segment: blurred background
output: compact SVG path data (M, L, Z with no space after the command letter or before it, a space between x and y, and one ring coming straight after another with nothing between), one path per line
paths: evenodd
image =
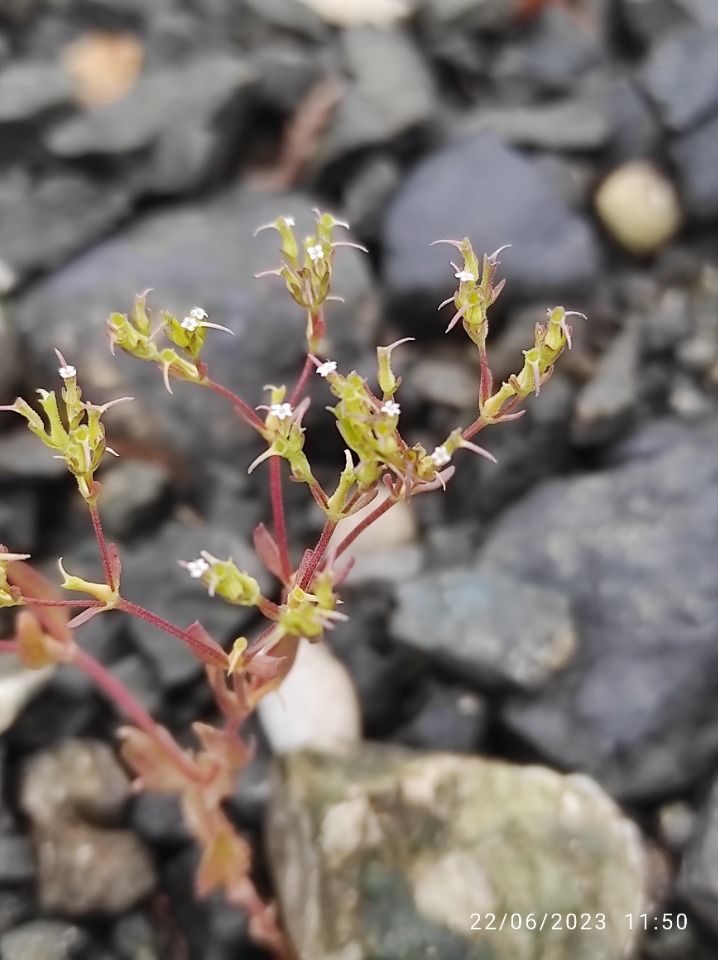
M459 328L444 336L452 311L436 307L456 290L451 248L429 243L469 236L480 254L510 243L499 258L507 286L493 310L489 354L495 381L518 371L548 306L576 310L571 348L521 420L480 434L498 464L463 453L447 491L400 505L357 546L357 562L344 595L350 621L330 637L329 653L253 725L258 755L236 788L231 815L256 844L260 886L283 889L281 853L262 854L271 755L301 746L327 747L333 735L503 760L589 775L613 800L647 866L639 886L649 913L630 955L647 960L711 960L718 951L718 624L718 2L696 0L0 0L0 403L58 386L55 347L77 368L85 395L96 403L129 393L136 400L108 417L109 440L122 456L102 473L106 532L121 547L127 596L183 625L197 618L223 642L256 629L250 611L213 604L174 564L206 550L251 566L251 530L268 515L267 472L245 473L259 449L226 404L183 383L168 395L155 368L109 352L105 324L110 311L130 311L135 294L151 288L149 305L183 315L197 305L236 336L210 335L205 352L213 377L256 406L267 383L293 383L303 363L304 317L277 278L253 276L280 264L277 233L253 231L280 215L295 217L299 237L311 232L316 205L350 222L349 239L369 248L337 250L334 289L345 302L328 304L326 356L373 379L376 344L414 337L396 352L404 437L432 448L475 416L478 379L474 349ZM0 672L0 953L4 959L253 960L264 955L248 943L245 917L214 899L198 904L190 894L196 859L171 798L144 796L132 801L113 757L116 715L79 675L64 669L38 680L2 657ZM72 572L96 573L96 546L71 477L10 413L0 421L0 543L31 554L53 579L58 554ZM166 724L177 732L213 711L201 667L169 638L113 615L88 623L80 639ZM328 486L343 458L324 383L313 383L307 449ZM93 824L71 838L49 799L52 785L90 769L97 792ZM322 527L303 487L288 486L289 522L296 560ZM458 941L442 947L429 930L421 944L360 953L368 958L479 957ZM32 853L52 832L61 849L53 867ZM565 957L602 960L623 954L587 949ZM82 843L96 851L91 872L75 856ZM113 844L96 822L120 822ZM653 917L687 916L669 929ZM497 952L508 960L544 955ZM634 907L616 901L618 918Z

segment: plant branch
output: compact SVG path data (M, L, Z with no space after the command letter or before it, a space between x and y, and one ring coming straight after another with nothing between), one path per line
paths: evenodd
M337 521L327 520L324 527L320 538L313 552L305 570L300 572L299 585L302 589L306 589L311 582L318 566L323 558L332 535L337 525Z
M308 355L307 357L301 375L291 395L290 403L294 408L299 401L302 392L309 376L314 368L314 364Z
M144 620L152 625L181 640L204 662L226 669L228 660L227 656L220 646L213 641L206 640L195 634L177 627L169 621L146 609L122 597L117 609L118 609Z
M231 402L238 415L250 426L262 433L264 429L264 423L251 407L243 400L232 391L222 386L214 381L209 377L205 377L202 384Z
M281 472L281 459L273 456L270 460L270 486L274 531L274 538L278 548L283 581L287 583L292 575L292 568L289 556L282 489Z
M388 497L355 527L340 543L336 551L336 558L342 555L357 538L362 533L372 524L382 516L398 501Z
M120 585L115 582L112 563L107 543L98 510L96 504L92 503L88 503L88 507L92 521L94 533L97 541L101 556L103 568L105 576L105 582L114 590Z
M165 729L158 724L133 696L130 692L112 673L80 647L76 647L72 662L89 677L119 708L134 724L162 746L171 756L177 765L193 780L197 779L197 770L192 762Z

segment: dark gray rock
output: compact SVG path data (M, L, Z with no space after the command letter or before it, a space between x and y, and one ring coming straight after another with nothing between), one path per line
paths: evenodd
M0 954L4 960L88 960L92 957L97 957L97 953L93 951L90 939L86 932L76 926L56 920L34 920L5 933L0 938Z
M279 111L289 113L293 111L308 92L324 76L324 67L316 52L299 43L280 43L276 42L261 46L257 51L253 64L256 74L256 82L255 95L262 104Z
M718 689L716 642L718 607L713 573L718 556L715 485L718 479L718 464L714 452L718 431L715 420L694 431L670 422L657 424L626 445L612 470L545 484L502 518L481 552L479 569L487 573L502 572L568 594L580 637L578 654L570 666L534 695L509 696L503 711L504 722L544 756L564 767L586 771L618 797L645 800L680 790L711 768L718 757L718 724L713 706Z
M39 61L17 61L4 67L0 76L0 124L15 123L28 123L45 114L64 107L69 108L73 102L73 88L70 76L61 66Z
M501 89L532 99L545 95L551 96L572 92L581 76L591 69L599 66L606 56L600 36L589 16L581 23L564 8L550 7L545 9L522 39L507 43L499 53L491 72Z
M139 533L151 522L161 518L164 507L168 506L172 476L165 464L123 459L111 465L112 469L102 474L102 518L107 537L124 539Z
M497 464L470 453L462 454L462 461L450 484L451 496L447 500L447 513L453 520L458 521L467 516L475 520L490 520L541 480L565 469L571 461L569 425L572 418L574 399L574 386L558 372L542 389L539 398L530 397L525 406L527 412L519 421L486 430L478 436L478 443L497 457ZM446 436L456 425L456 415L452 413L436 436ZM561 357L559 365L567 358Z
M610 344L597 367L592 378L580 391L577 397L571 431L573 442L580 446L588 446L605 443L620 437L628 429L638 412L639 388L640 336L635 325L629 324Z
M430 123L437 107L432 77L409 34L398 29L390 30L367 26L348 29L342 32L342 48L346 69L353 81L342 100L327 134L322 143L318 162L326 164L361 148L391 144L401 137Z
M456 29L471 31L503 32L511 24L511 8L502 0L419 0L419 15L425 27L433 31Z
M362 240L375 241L380 234L385 209L400 183L402 175L400 165L388 155L379 154L369 158L351 177L346 184L343 196L343 205L353 230Z
M716 859L718 852L718 784L714 783L713 787L701 813L695 833L683 857L677 882L677 892L699 919L709 927L714 933L718 932L718 876L716 872Z
M434 661L482 687L532 689L545 684L551 676L563 669L575 653L576 635L567 601L561 592L535 588L514 578L480 574L458 568L429 574L396 587L397 605L391 619L390 632L396 640L429 654Z
M10 486L0 482L0 543L10 546L13 551L32 553L36 547L36 540L38 520L38 506L36 494L29 486Z
M474 693L445 685L434 684L424 691L417 713L392 736L392 741L405 746L427 750L466 753L474 753L479 750L487 734L488 715L487 704Z
M151 192L171 194L200 187L223 168L241 133L248 106L248 93L254 76L244 60L224 55L198 58L176 70L165 70L147 74L119 101L67 121L53 129L47 136L48 148L60 158L73 158L91 155L117 157L144 151L150 160L141 178L140 187Z
M17 333L8 321L5 311L0 310L0 404L10 404L14 400L23 375L23 358ZM13 271L0 259L0 292L4 293L14 285L16 279ZM4 287L3 280L8 282ZM4 461L0 454L0 462Z
M108 233L130 214L133 198L127 188L92 180L72 174L55 174L35 182L24 173L15 173L0 180L0 257L5 265L11 269L18 280L37 272L56 268Z
M523 106L481 107L462 114L453 131L454 136L462 139L486 132L495 134L508 143L516 145L556 151L588 151L600 149L610 141L612 132L605 104L597 97L586 97L582 99L575 99Z
M718 9L712 0L675 0L679 8L689 16L692 22L698 25L706 27L718 26Z
M718 111L718 30L694 29L672 36L652 49L642 75L644 87L655 103L666 128L674 132L685 131Z
M612 136L610 146L611 166L619 166L621 162L643 158L653 160L662 150L663 130L652 106L647 97L632 76L613 71L614 75L607 80L606 107L612 131Z
M718 215L718 165L714 162L718 149L718 115L675 140L670 151L678 174L678 181L684 208L689 217L697 221L714 220Z
M296 217L299 236L311 230L313 200L302 195L268 198L250 191L234 191L207 203L182 207L148 216L38 285L15 302L13 319L27 341L32 361L56 379L55 346L77 367L85 395L97 403L127 394L136 398L107 417L109 442L128 438L136 451L148 449L179 455L189 477L202 475L212 457L245 469L262 448L225 401L207 391L176 381L173 395L167 394L156 366L124 356L110 357L105 323L111 311L128 312L136 293L154 286L149 305L168 308L183 316L197 303L206 308L212 321L229 326L236 336L210 331L203 355L215 380L240 394L252 406L266 401L266 383L295 383L304 359L305 317L278 278L255 279L254 274L279 265L278 236L269 230L252 239L253 229L284 214ZM372 338L376 302L363 256L354 250L337 251L335 292L347 302L327 306L328 352L340 362L352 363L360 346ZM326 426L326 391L319 391L318 415Z
M131 802L129 821L132 828L150 845L164 849L180 847L191 842L192 838L184 823L178 797L170 794L141 793Z
M388 621L392 604L391 589L385 586L375 585L370 592L352 588L344 590L342 610L350 619L330 635L328 641L332 651L349 671L360 701L363 731L368 738L377 739L385 736L399 725L403 718L402 707L405 692L415 683L420 666L413 652L390 642L387 632Z
M29 431L25 425L0 436L0 478L4 480L27 481L31 480L54 481L67 476L67 467L65 463L54 458L51 450L38 441L38 438Z
M32 849L29 841L26 837L16 834L8 834L3 831L0 835L0 886L5 887L22 885L30 883L35 879L36 872Z
M15 891L0 890L0 937L8 931L22 923L31 916L33 904L30 897L26 894Z
M445 149L421 161L408 178L388 209L384 230L386 282L395 317L411 327L410 333L439 332L447 325L436 313L437 305L456 290L450 260L457 258L449 248L429 246L434 239L460 239L469 235L478 254L490 253L507 242L513 246L502 254L502 275L509 279L503 297L555 297L586 286L599 265L598 249L593 233L582 217L569 211L554 184L544 176L534 162L504 144L492 134L486 134Z
M617 6L622 23L630 37L642 45L648 45L680 28L690 25L692 21L686 0L619 0Z
M236 960L240 956L249 960L260 960L261 954L255 955L247 930L247 917L243 911L227 904L217 892L200 901L194 893L194 879L198 861L198 853L194 848L177 854L167 865L163 875L163 887L169 894L173 907L173 916L187 943L191 956L200 957L204 960Z
M158 960L171 954L172 946L169 942L169 931L163 931L160 922L151 923L150 916L140 913L130 913L119 918L112 927L111 945L118 960L139 960L144 957L148 960Z
M258 578L264 589L268 589L268 577L251 548L230 531L221 531L200 527L190 527L174 522L165 526L159 534L140 547L127 552L123 575L123 596L184 629L197 619L214 639L221 643L236 638L255 614L253 608L230 605L220 598L208 596L206 587L192 580L184 569L179 568L178 561L195 559L203 549L220 558L232 556L239 569L245 569ZM179 639L165 633L143 620L132 618L129 627L133 639L154 667L163 688L171 688L201 676L205 667Z

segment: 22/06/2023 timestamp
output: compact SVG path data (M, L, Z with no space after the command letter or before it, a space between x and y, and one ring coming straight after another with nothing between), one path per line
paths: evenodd
M630 930L654 931L675 929L680 930L686 930L688 923L688 916L684 913L666 913L654 915L643 913L638 915L628 914L625 915Z

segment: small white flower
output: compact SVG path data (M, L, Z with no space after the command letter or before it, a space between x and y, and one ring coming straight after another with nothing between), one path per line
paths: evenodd
M321 377L326 378L330 374L336 371L337 367L337 363L331 360L327 360L321 364L317 367L316 371Z
M293 409L290 403L271 404L269 408L269 413L278 418L276 419L282 420L290 418L293 414Z
M58 371L59 375L65 380L76 377L77 372L74 366L68 364L60 367Z
M195 306L190 312L189 316L196 320L200 321L204 321L208 319L208 314L203 308Z
M307 254L312 262L316 262L324 258L324 253L323 248L321 244L316 244L318 245L311 246L307 248Z
M295 221L293 217L289 216L286 216L283 218L286 226L290 227L294 227L295 225Z
M391 417L398 416L401 411L400 405L396 402L392 400L389 400L384 403L380 409L382 413L386 415Z
M190 332L194 332L197 328L201 326L200 321L193 316L189 315L183 319L181 324L182 328Z
M210 567L209 563L202 558L199 558L194 560L187 562L185 566L191 577L195 579L201 579L204 574L209 571Z
M444 445L436 447L432 453L430 458L436 467L440 468L447 465L451 461L451 456Z
M469 271L465 270L458 270L455 274L455 276L459 281L464 282L471 282L476 280L474 274Z

